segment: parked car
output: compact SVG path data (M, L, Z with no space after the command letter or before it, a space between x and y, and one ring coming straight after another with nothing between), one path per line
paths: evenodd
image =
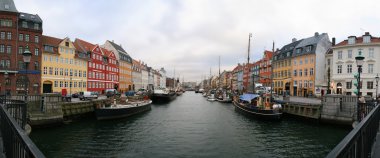
M72 93L72 98L78 98L79 97L79 93L74 93L73 95Z
M93 92L89 92L85 91L86 92L79 92L79 99L82 100L95 99L99 98L98 97L97 93Z
M115 89L107 89L106 88L105 93L107 97L108 98L114 96L120 96L121 94Z

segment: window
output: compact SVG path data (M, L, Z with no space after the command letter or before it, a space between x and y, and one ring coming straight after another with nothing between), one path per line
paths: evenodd
M63 87L63 81L60 81L60 87Z
M76 69L75 71L74 69L74 76L77 77L77 73L78 74Z
M65 58L65 63L68 64L68 58Z
M20 46L19 45L18 54L22 54L23 52L23 48L24 47Z
M12 20L4 19L0 19L0 26L8 27L12 27ZM9 8L9 5L6 4L5 7L6 9Z
M82 82L78 82L78 87L82 87Z
M294 85L292 86L297 86L297 81L294 81Z
M294 66L297 66L297 62L296 59L293 63Z
M369 56L370 58L374 58L374 48L369 48Z
M373 64L368 64L368 73L371 73L372 75L373 71Z
M8 45L6 51L8 54L11 54L11 47L12 46Z
M54 87L58 87L58 81L54 81Z
M83 71L83 77L86 77L86 71Z
M57 68L55 68L54 75L56 75L57 77L59 70L58 68Z
M79 70L78 77L82 77L82 72L83 71Z
M22 61L18 61L18 66L19 70L24 70L24 62Z
M73 64L73 59L70 59L70 65Z
M363 43L370 43L371 41L371 40L370 36L364 36L363 39Z
M307 88L308 86L308 81L306 80L304 80L304 87Z
M342 51L338 51L338 59L342 59Z
M0 35L0 39L5 40L5 32L1 32Z
M13 33L9 32L7 34L7 39L10 40L12 39L12 34Z
M352 65L350 64L348 65L347 66L347 73L351 74L352 72Z
M70 69L70 76L73 76L73 69Z
M86 88L86 82L83 82L83 88Z
M0 45L0 53L5 53L5 45Z
M313 86L313 81L309 81L309 88L312 88Z
M352 50L348 50L348 58L351 59L352 57Z
M70 81L70 87L74 86L72 85L72 81Z
M24 21L22 23L22 27L24 28L28 28L27 23L28 22Z
M34 28L35 30L39 30L39 24L38 23L34 23Z
M338 65L337 68L337 73L340 74L342 73L342 65Z
M308 64L308 58L305 59L305 64Z
M312 45L310 45L306 47L306 52L308 52L312 51Z
M63 76L64 74L63 68L60 68L60 75Z
M25 37L25 41L28 42L29 42L29 34L26 34Z
M19 41L23 41L23 34L19 34Z
M346 89L351 89L352 87L352 82L346 82Z
M77 82L74 82L74 88L78 87L77 86Z
M47 67L43 67L43 74L47 74Z
M52 75L53 73L53 68L51 67L49 67L49 75Z
M36 61L34 64L35 71L36 70L40 70L39 67L39 63Z
M64 87L68 87L68 82L66 80L64 83Z
M330 66L331 60L329 58L327 61L328 66Z
M65 76L68 76L68 69L65 69Z
M304 75L307 76L308 74L308 69L304 69Z
M302 49L303 48L297 48L296 50L296 54L297 54L301 53Z
M300 64L298 65L302 65L303 63L302 59L300 59Z
M373 81L368 81L367 84L367 89L373 89Z
M356 37L349 37L348 40L348 44L355 44Z
M39 36L36 35L34 41L35 39L35 43L39 43Z
M38 56L39 54L39 49L37 48L35 48L35 56Z
M300 69L299 72L299 76L303 77L302 76L302 69Z

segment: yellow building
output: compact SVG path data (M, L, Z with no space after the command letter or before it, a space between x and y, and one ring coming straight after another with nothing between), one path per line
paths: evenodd
M61 39L56 38L47 36L43 36L43 47L41 69L41 81L42 85L41 90L44 93L62 92L62 89L66 89L68 94L72 94L78 92L87 90L87 54L78 54L73 43L71 42L69 38Z
M320 34L317 32L312 36L304 39L295 47L295 51L292 56L292 72L293 86L291 89L291 94L294 96L300 96L305 97L314 96L318 97L321 96L321 89L323 88L325 75L325 55L331 47L331 43L327 34L328 33L324 33Z
M276 51L273 57L273 64L272 62L273 68L273 84L274 90L277 94L281 94L285 93L289 95L291 91L292 79L291 73L292 69L292 61L291 63L293 52L294 54L295 47L299 44L301 40L297 41L295 40L297 39L293 39L291 43L281 48L281 50Z
M305 54L307 55L297 56L292 59L293 66L292 64L293 75L292 80L293 78L293 87L291 90L291 94L294 96L306 96L309 94L313 94L314 89L315 73L315 54Z

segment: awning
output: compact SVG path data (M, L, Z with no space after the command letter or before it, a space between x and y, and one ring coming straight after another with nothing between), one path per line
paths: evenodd
M259 97L259 95L255 94L250 94L246 93L246 94L241 95L239 99L249 102L251 102L252 99Z

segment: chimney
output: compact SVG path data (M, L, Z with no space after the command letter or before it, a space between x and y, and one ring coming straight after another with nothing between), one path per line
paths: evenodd
M369 32L365 32L365 35L370 35L370 33Z
M316 37L319 36L319 33L317 32L316 31L314 36Z
M294 37L292 40L292 43L297 41L296 37L295 39Z
M332 39L332 46L335 46L336 42L336 40L334 36Z

